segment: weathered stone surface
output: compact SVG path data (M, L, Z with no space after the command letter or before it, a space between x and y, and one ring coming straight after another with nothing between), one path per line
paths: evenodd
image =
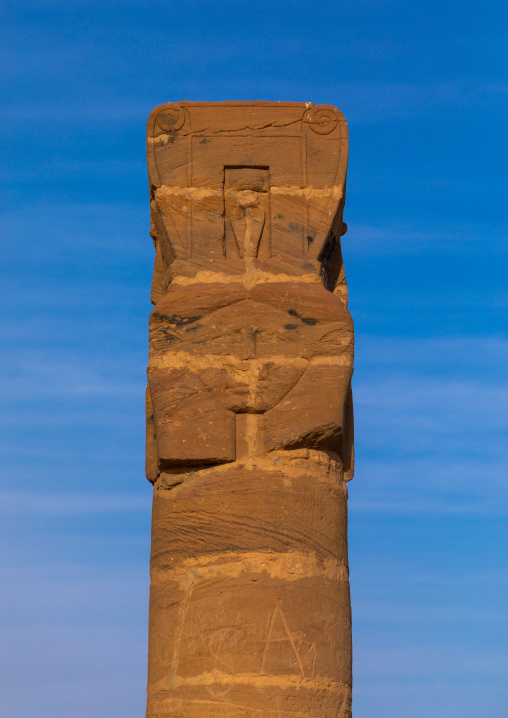
M148 718L288 716L351 716L351 630L347 551L347 481L353 473L353 427L351 385L353 366L353 331L340 246L347 160L347 126L338 109L306 103L180 103L166 103L152 111L148 123L148 158L155 262L153 279L147 400L147 476L154 485L151 570Z

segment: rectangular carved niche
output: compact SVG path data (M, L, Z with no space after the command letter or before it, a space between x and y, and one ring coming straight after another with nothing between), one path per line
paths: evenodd
M231 167L225 166L224 171L224 197L225 219L224 258L269 258L271 254L270 238L271 230L270 205L270 183L269 168L249 166Z

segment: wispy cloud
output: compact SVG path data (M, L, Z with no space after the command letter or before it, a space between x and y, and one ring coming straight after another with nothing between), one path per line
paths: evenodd
M146 618L149 577L145 565L122 569L113 566L101 567L97 565L86 567L75 560L60 564L55 554L46 564L36 560L27 564L26 559L14 565L1 561L3 588L0 598L2 641L4 649L0 653L0 670L4 686L2 702L3 710L13 715L35 715L39 718L50 718L56 715L71 715L77 718L87 718L95 714L123 718L142 714L145 697L145 683L147 652ZM7 686L25 686L26 690L10 691Z
M45 492L38 493L31 491L17 490L0 491L0 513L4 518L15 515L19 517L23 515L56 516L64 516L69 517L74 515L89 514L140 512L148 514L151 504L151 498L148 490L135 495L127 495L123 493L111 494L103 493L95 495L88 493L79 495L70 493L58 495Z
M504 369L508 352L508 340L491 337L473 339L467 338L416 340L363 338L355 390L358 459L355 482L351 487L351 510L356 511L384 511L442 513L506 513L508 509L508 484L507 480L508 450L504 438L508 430L508 387Z
M471 251L481 254L505 254L508 250L508 233L505 225L498 225L494 222L472 222L464 219L460 224L429 225L422 229L415 229L414 225L391 220L375 225L364 225L353 222L345 238L342 240L346 256L364 256L367 252L369 257L386 255L390 256L399 255L431 254L435 257L451 252L462 255ZM462 185L463 191L468 188Z
M55 402L63 399L74 401L84 398L104 401L108 398L130 398L135 400L143 394L146 383L141 356L133 356L126 352L121 354L121 367L118 367L118 357L90 357L86 360L81 353L66 352L68 356L55 359L51 351L37 351L28 356L0 354L0 366L4 379L0 384L4 400L14 400L19 403L28 401L33 405L43 401L46 407L48 401Z

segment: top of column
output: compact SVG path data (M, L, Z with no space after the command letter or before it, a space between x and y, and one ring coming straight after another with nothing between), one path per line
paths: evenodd
M348 142L347 124L341 112L333 106L291 102L182 102L159 105L149 115L147 130L149 180L154 222L151 230L162 258L161 273L187 277L204 276L203 272L230 275L261 273L294 276L323 274L323 263L330 259L345 229L342 220L347 164Z

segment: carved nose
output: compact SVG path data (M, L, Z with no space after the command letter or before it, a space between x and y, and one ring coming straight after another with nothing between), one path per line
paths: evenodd
M254 359L256 356L256 342L257 330L251 327L241 329L242 343L242 359L246 360L250 359Z

